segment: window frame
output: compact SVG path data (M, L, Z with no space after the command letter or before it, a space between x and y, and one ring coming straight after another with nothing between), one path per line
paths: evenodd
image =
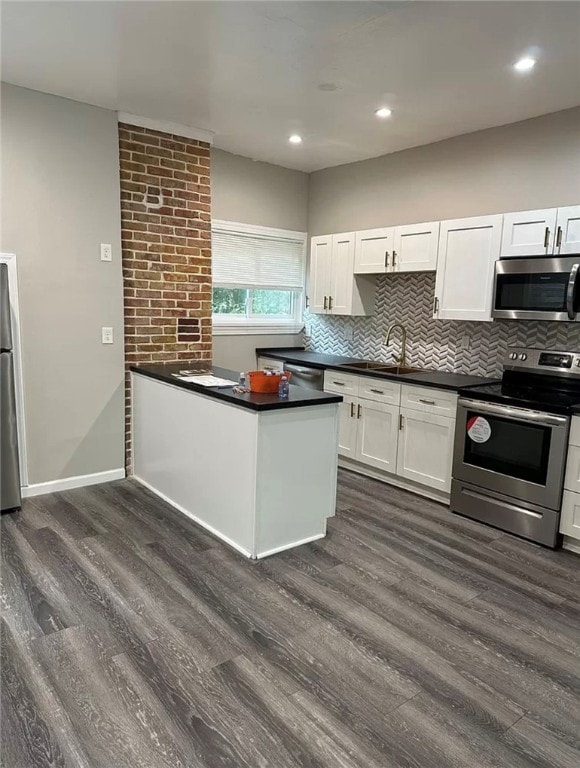
M303 278L303 288L294 290L285 288L270 287L270 290L287 290L293 293L294 312L291 318L286 317L248 314L243 315L225 314L212 314L212 335L279 334L299 333L304 327L303 315L305 303L307 233L298 231L273 228L215 219L211 223L212 235L214 230L230 231L243 234L292 239L299 241L302 248ZM230 288L239 288L250 291L255 290L269 290L264 286L221 284L212 280L212 305L213 303L213 287ZM251 305L251 294L248 301Z

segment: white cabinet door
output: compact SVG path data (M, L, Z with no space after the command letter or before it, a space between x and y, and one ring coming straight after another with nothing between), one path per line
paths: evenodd
M556 254L575 254L580 253L580 206L570 206L558 209L556 230L555 251Z
M402 420L398 443L397 474L410 480L446 493L450 492L455 419L407 409L401 409Z
M358 426L356 459L364 463L391 473L395 473L396 467L399 411L399 407L382 403L369 401L359 401L357 405L357 414Z
M394 228L380 228L355 232L355 251L354 274L382 274L388 271L391 264L394 238Z
M345 396L343 401L339 407L339 438L338 453L342 456L356 457L358 424L357 415L357 410L358 402L356 398Z
M336 234L332 236L332 254L330 276L330 290L329 299L331 314L351 314L352 310L354 278L354 254L355 234L349 233Z
M494 215L441 222L440 232L435 294L434 317L442 319L450 319L491 321L492 291L495 261L499 258L502 224L502 215Z
M397 227L395 231L392 261L395 272L434 271L437 266L438 243L440 222L423 223Z
M552 254L556 227L557 208L540 210L519 212L504 214L503 219L503 230L501 250L501 257L505 258Z
M564 491L561 511L560 526L560 533L580 540L580 494L575 493L568 491Z
M330 292L330 280L332 257L332 236L326 236L312 237L311 242L310 262L309 275L309 310L314 313L326 313L328 306L328 299Z

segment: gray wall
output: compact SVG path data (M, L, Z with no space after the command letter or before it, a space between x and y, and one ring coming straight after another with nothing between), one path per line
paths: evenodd
M20 299L29 483L34 484L79 475L123 468L124 415L123 392L123 308L121 266L117 121L116 113L56 97L3 84L1 94L2 128L1 189L2 193L1 250L17 254ZM108 346L101 345L101 326L114 326L115 344ZM113 244L113 263L100 263L100 242Z
M580 201L580 107L517 123L478 132L372 159L315 172L310 176L309 199L309 234L314 235L425 221L450 219L484 214L575 204Z
M308 174L253 160L212 148L211 161L212 218L283 229L306 231L308 214ZM213 363L241 371L246 371L255 367L255 348L271 346L302 346L303 340L302 334L276 335L249 334L228 336L213 335Z

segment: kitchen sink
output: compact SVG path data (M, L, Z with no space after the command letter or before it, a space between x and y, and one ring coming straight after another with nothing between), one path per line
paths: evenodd
M378 362L370 361L364 361L364 362L348 364L344 365L345 368L376 371L378 373L384 372L398 375L402 375L414 373L421 373L427 369L394 365L389 365Z
M387 367L385 364L378 362L372 362L366 361L364 362L347 364L346 363L344 367L360 369L364 370L384 368Z

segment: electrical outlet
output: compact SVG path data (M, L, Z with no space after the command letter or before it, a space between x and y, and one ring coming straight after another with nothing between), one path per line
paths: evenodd
M101 243L100 247L101 261L110 262L112 261L112 245L110 244Z
M353 328L351 327L347 327L343 329L343 336L345 340L350 341L353 339Z
M113 331L113 327L102 327L102 344L114 344Z
M469 349L470 345L471 339L470 335L466 334L464 334L460 336L458 346L459 350L464 351Z

